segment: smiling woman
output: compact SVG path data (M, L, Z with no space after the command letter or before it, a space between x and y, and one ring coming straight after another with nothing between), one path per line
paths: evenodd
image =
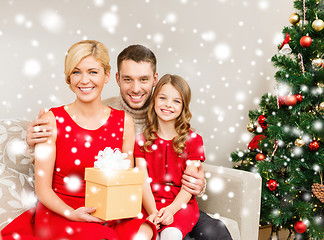
M66 81L75 95L75 101L67 105L52 108L41 117L49 122L47 126L53 129L53 133L45 142L37 144L35 150L35 191L39 201L37 207L23 213L3 229L1 233L4 240L12 239L13 234L22 239L42 239L46 240L57 239L130 239L139 234L145 237L141 239L151 239L156 233L155 226L151 223L144 219L123 220L106 225L104 221L91 215L97 209L85 206L85 188L84 173L86 167L93 167L95 159L99 151L107 147L118 148L122 153L127 153L132 166L134 166L133 153L135 132L133 119L123 111L113 109L102 104L101 99L101 94L104 84L108 82L110 74L109 56L107 48L100 42L89 40L76 43L69 50L66 56L65 63Z
M89 56L82 59L75 67L72 72L70 76L70 87L77 97L77 101L85 101L89 102L94 100L101 101L101 92L105 84L109 82L110 72L106 72L101 63L97 61L94 56Z

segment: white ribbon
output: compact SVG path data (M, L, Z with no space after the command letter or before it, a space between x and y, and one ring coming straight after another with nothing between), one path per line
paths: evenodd
M126 159L128 155L127 153L123 153L118 149L117 148L113 150L109 147L106 147L103 151L99 151L98 156L98 160L94 162L94 167L99 169L106 170L126 170L130 168L130 160Z

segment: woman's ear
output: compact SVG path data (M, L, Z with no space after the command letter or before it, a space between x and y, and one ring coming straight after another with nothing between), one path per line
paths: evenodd
M111 74L110 75L110 71L109 70L106 74L105 79L105 84L107 84L109 82Z

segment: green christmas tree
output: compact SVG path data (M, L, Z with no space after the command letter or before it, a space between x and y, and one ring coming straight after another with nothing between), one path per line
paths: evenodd
M236 163L236 168L261 174L263 180L260 225L272 224L272 232L278 232L282 228L290 230L289 240L294 234L295 239L315 239L320 240L324 239L323 217L324 195L323 175L324 167L324 22L324 5L323 0L294 0L294 6L297 13L292 13L289 17L290 26L284 27L282 32L285 39L278 47L278 53L272 57L272 62L278 70L275 75L276 83L274 94L268 93L264 94L260 100L259 109L249 111L250 122L247 128L254 136L247 149L231 153L232 160Z

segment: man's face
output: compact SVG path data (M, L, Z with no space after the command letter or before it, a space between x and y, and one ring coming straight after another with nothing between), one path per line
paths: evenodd
M120 93L125 102L133 109L140 109L147 106L153 90L153 87L157 84L158 75L156 72L154 75L152 68L151 63L147 62L140 62L138 63L132 60L125 60L120 63L119 74L117 71L116 76L117 83L120 88Z

